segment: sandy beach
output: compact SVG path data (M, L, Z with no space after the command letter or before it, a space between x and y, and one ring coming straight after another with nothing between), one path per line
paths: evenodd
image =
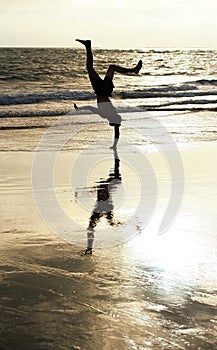
M97 186L106 179L114 169L115 156L107 141L112 137L112 131L99 141L102 147L94 154L94 147L82 151L76 146L80 140L73 140L74 150L60 152L55 159L55 167L52 181L56 199L66 216L78 224L71 229L67 224L62 226L58 216L54 217L56 233L48 227L36 193L40 193L40 198L47 201L45 209L49 208L50 192L46 193L47 187L35 188L32 183L35 152L19 151L14 152L6 151L0 154L1 181L0 185L1 199L0 218L1 224L1 255L0 284L1 297L0 350L31 349L61 350L66 349L94 350L109 349L215 349L217 317L216 312L217 299L216 294L217 277L216 264L217 243L216 236L217 218L216 214L217 200L217 169L216 158L217 146L215 142L183 145L178 146L184 169L184 191L175 221L164 234L159 235L158 230L170 196L171 186L171 172L161 152L143 146L136 151L129 143L129 129L125 127L118 150L119 168L122 179L116 182L113 197L115 217L121 224L110 228L104 219L97 226L95 232L94 253L91 257L82 254L86 246L86 230L91 212L95 204ZM142 190L141 179L145 179L147 195L147 222L143 222L140 210L135 217L135 208L139 206ZM95 125L82 136L86 140L92 137ZM147 163L146 169L140 166L141 155ZM106 135L107 127L102 125L102 135ZM76 172L76 187L72 180ZM82 175L88 175L85 184ZM156 182L151 178L154 172ZM49 216L52 211L52 205L49 209Z

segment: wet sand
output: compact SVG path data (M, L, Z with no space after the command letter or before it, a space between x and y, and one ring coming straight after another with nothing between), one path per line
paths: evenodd
M216 213L217 201L216 190L217 186L216 143L186 148L180 151L185 171L185 191L178 217L168 231L163 235L158 235L158 229L170 192L170 175L166 164L158 152L147 152L146 157L152 165L157 177L158 189L158 200L150 221L143 232L135 225L135 237L123 244L115 240L113 246L103 248L99 238L103 228L107 227L104 222L97 226L95 248L93 256L82 255L86 242L86 230L91 207L81 208L80 214L76 210L75 190L70 183L71 179L65 171L76 158L78 152L64 153L59 156L56 165L55 181L57 197L67 215L75 215L84 231L80 230L75 237L79 237L80 245L71 244L64 241L47 227L40 217L33 198L31 177L33 152L2 152L0 156L1 182L1 241L0 294L1 298L0 349L47 349L81 349L99 350L104 349L215 349L217 332L216 295L217 275L216 264L217 241L216 236L217 218ZM138 202L139 191L135 187L136 176L125 160L126 150L120 145L119 153L122 182L127 198L127 204L119 203L117 209L117 216L123 221L130 215L133 208ZM109 149L106 153L106 161L101 162L90 171L88 186L93 188L97 181L107 178L109 171L113 166L113 152ZM89 199L89 192L80 188L81 202ZM113 234L110 227L105 233ZM96 196L93 190L90 196Z

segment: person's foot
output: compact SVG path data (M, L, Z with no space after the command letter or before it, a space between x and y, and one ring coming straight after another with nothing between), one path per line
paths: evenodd
M87 40L77 39L75 40L79 42L82 44L87 48L91 48L91 40Z
M139 60L139 61L135 68L134 69L134 73L137 74L138 74L142 67L142 60Z

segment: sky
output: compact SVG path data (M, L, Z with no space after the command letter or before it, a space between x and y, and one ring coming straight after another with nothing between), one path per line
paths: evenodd
M202 48L208 48L217 49L217 0L8 0L10 1L0 0L0 47L6 47L10 46L15 47L76 47L80 45L75 42L75 38L91 39L94 47L109 48L163 48L167 47Z

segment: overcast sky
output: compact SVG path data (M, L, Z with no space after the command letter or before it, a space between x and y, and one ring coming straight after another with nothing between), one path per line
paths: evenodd
M0 46L59 46L63 47L78 46L74 38L92 38L94 46L106 48L133 48L156 47L202 47L217 49L217 0L8 0L0 0Z

